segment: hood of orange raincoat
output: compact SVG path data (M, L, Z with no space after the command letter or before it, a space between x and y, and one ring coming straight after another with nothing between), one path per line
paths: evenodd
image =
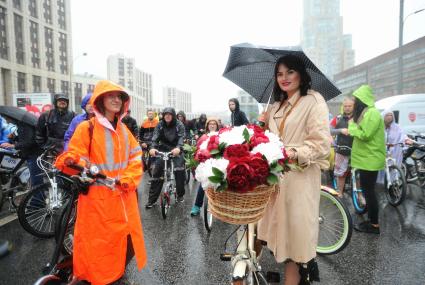
M123 94L123 106L119 115L120 119L120 120L126 115L129 108L130 102L130 98L126 91L125 91L123 87L111 81L107 80L100 80L96 85L94 89L92 97L90 99L90 103L93 107L95 114L97 118L104 118L103 114L100 113L95 104L96 101L98 100L107 93L115 91L118 91Z

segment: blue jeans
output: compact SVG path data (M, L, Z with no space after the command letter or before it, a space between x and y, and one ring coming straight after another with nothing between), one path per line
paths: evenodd
M43 183L43 172L37 165L37 161L36 163L37 156L32 156L34 155L27 157L27 163L30 174L31 186L32 188Z
M202 207L205 194L204 190L203 189L201 183L198 188L198 189L195 202L195 206L198 206L200 208Z

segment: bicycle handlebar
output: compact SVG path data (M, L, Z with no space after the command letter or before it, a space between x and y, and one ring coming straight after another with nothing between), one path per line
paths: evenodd
M85 176L90 178L97 179L102 179L101 183L110 188L113 190L116 185L118 186L121 185L120 181L117 179L109 177L104 174L99 172L99 170L96 165L95 167L94 165L89 168L79 165L73 162L69 162L65 161L65 163L68 167L76 170L80 172L82 178L86 177Z

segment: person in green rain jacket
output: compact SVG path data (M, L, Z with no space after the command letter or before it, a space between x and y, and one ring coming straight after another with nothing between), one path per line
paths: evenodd
M359 171L360 175L360 185L364 192L368 210L368 216L369 220L354 226L358 231L379 234L378 209L378 204L375 189L378 171L384 169L385 165L386 152L384 126L384 122L380 113L374 106L374 96L371 87L367 85L363 85L353 92L355 100L353 119L349 124L348 129L349 135L353 137L353 142L351 156L351 166Z

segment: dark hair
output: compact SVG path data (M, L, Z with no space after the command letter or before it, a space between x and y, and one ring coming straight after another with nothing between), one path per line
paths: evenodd
M367 108L367 105L361 101L361 100L356 97L355 96L355 101L353 113L353 121L356 123L358 123L358 119L359 120L362 113L365 108Z
M311 78L306 69L305 65L299 57L295 55L289 55L283 56L278 59L275 65L274 74L275 83L274 81L273 94L275 102L276 101L286 100L288 97L287 93L280 88L277 79L277 75L279 67L281 64L285 66L290 69L297 71L300 75L300 95L303 96L307 95L307 91L311 88Z

